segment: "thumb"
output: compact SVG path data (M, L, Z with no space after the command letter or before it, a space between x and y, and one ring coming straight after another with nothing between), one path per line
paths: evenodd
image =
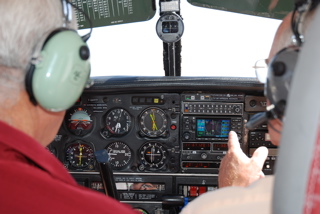
M263 166L266 159L268 155L268 149L266 147L262 146L262 147L257 148L254 152L252 156L251 160L257 163L260 168L262 169Z

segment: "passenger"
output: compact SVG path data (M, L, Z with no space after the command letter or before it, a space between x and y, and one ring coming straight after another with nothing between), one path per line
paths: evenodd
M228 144L229 148L227 155L223 159L220 169L219 176L219 187L226 187L221 189L203 194L191 202L182 210L181 214L188 214L195 213L199 214L230 213L256 213L263 214L272 213L272 196L274 176L267 176L262 179L258 179L264 177L261 173L263 161L266 157L266 152L263 148L257 152L253 158L249 159L242 151L235 132L230 132ZM268 63L282 49L292 45L292 39L293 33L291 29L291 18L294 13L289 13L284 19L278 29L268 58ZM268 119L268 128L271 140L274 145L279 145L281 136L282 125L282 121L278 119ZM303 13L304 16L299 27L299 32L305 33L306 30L314 14L315 9L320 1L316 0L311 3L310 11ZM269 106L271 100L267 100ZM252 183L255 179L257 181Z
M55 214L60 213L75 213L80 214L97 213L136 213L132 208L98 192L78 185L62 164L46 148L56 135L64 117L65 111L54 112L44 109L40 104L34 105L31 101L25 87L26 72L39 43L48 32L63 26L65 16L62 15L62 0L0 0L0 94L0 213L6 214L31 213ZM59 81L63 81L60 77L55 89L60 89ZM70 27L75 28L77 22L73 21ZM65 41L60 41L63 47L68 46ZM47 51L42 57L51 56ZM76 78L69 84L76 84ZM88 74L84 77L87 81ZM73 30L72 32L80 38ZM87 54L84 47L83 51Z

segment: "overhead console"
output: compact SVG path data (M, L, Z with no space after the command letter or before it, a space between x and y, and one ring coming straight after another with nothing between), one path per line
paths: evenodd
M74 106L67 111L64 121L55 139L47 148L60 160L80 184L99 191L104 191L99 173L99 169L94 156L95 151L106 149L110 157L109 161L114 171L115 182L119 193L120 201L127 203L144 213L169 213L169 209L177 209L173 206L163 207L167 197L183 196L189 201L206 192L218 189L217 177L221 160L227 151L228 132L232 130L237 133L243 151L250 156L256 148L262 145L266 146L270 149L271 154L264 167L265 174L272 174L274 162L276 158L277 148L270 143L266 125L257 128L254 132L250 132L245 128L245 124L252 115L265 109L265 99L263 95L263 86L251 78L210 78L192 77L188 78L178 77L141 78L129 77L100 77L95 79L95 83L91 88L86 90Z

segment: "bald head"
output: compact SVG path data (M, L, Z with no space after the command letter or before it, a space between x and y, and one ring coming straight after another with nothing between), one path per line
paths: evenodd
M293 36L291 29L291 22L292 12L291 12L284 18L277 31L275 35L271 49L269 54L268 61L269 62L274 55L282 49L291 45L292 39L291 41L292 34Z
M291 21L293 13L291 11L290 13L286 15L279 27L275 35L273 43L269 53L268 62L270 62L271 58L282 49L289 46L293 45L292 39L293 33L291 27ZM301 34L305 34L313 18L314 12L315 14L315 10L314 8L310 11L305 13L300 25L301 25L299 29Z

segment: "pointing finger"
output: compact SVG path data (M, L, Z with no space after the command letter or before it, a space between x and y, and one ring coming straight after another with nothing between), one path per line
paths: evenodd
M268 155L268 149L266 147L262 146L262 147L257 148L253 154L252 159L252 160L256 162L261 169L262 169L263 166L266 159Z
M240 143L239 143L237 134L233 131L231 131L229 132L228 141L228 149L233 150L241 149L240 147Z

